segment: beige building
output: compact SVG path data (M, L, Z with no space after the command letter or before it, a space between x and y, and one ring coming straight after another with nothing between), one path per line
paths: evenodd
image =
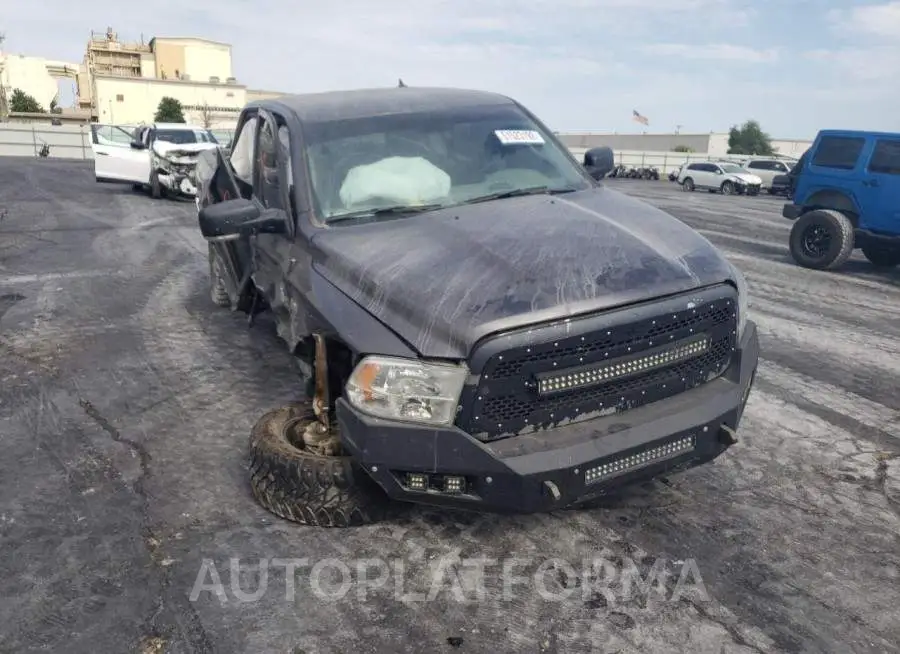
M186 121L213 127L228 127L233 125L241 108L246 104L246 87L235 84L227 85L172 79L125 78L94 74L94 85L96 96L95 110L98 122L116 124L138 124L151 122L163 96L175 98L182 104Z
M161 99L169 96L181 102L187 122L227 129L233 127L241 109L250 100L281 95L277 92L248 90L233 77L231 45L199 38L182 38L155 37L148 42L122 42L110 28L104 35L92 35L87 47L82 75L78 77L79 105L90 109L95 120L102 123L135 124L151 122Z

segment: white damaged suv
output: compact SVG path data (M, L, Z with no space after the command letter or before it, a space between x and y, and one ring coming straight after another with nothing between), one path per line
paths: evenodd
M760 177L750 173L737 164L727 162L705 161L689 163L681 169L677 181L684 191L692 191L696 189L705 189L712 193L718 191L726 195L740 194L753 195L759 194L763 182Z

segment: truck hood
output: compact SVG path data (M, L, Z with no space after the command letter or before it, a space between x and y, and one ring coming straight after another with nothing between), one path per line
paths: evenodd
M314 269L426 357L464 359L478 340L494 332L616 307L724 281L731 277L731 266L709 241L669 214L608 188L600 187L565 195L519 197L438 210L430 213L367 224L341 225L318 232L312 239Z

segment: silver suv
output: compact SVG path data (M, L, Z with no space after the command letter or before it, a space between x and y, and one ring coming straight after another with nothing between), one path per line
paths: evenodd
M705 189L711 192L720 192L726 195L740 194L757 195L762 185L761 178L747 171L737 164L724 162L708 161L704 162L693 162L683 167L680 172L677 181L682 187L684 191L692 191L696 189Z
M779 175L785 175L789 173L791 168L788 162L776 159L751 159L745 162L742 167L749 173L758 176L762 181L762 187L766 189L770 188L775 177Z

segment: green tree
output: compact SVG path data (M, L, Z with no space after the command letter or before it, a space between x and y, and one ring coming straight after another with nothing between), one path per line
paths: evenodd
M154 122L167 123L185 123L182 104L179 100L168 96L161 99L154 118Z
M728 154L771 156L775 153L770 136L762 130L760 124L754 120L749 120L740 126L732 126L729 133Z
M673 152L684 153L690 153L694 152L693 148L682 144L680 144L675 146L672 150Z
M14 89L9 100L9 112L39 113L45 113L44 109L33 96L26 93L20 89Z
M62 108L58 106L58 102L55 97L50 104L50 114L62 114Z

